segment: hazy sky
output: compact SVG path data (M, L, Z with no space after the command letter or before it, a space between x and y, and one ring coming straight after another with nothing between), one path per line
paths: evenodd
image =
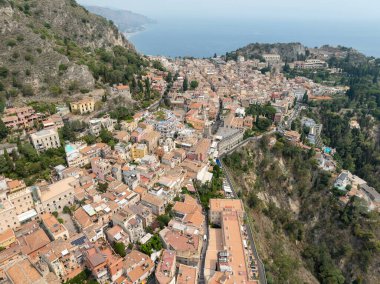
M125 9L140 13L155 19L159 19L168 16L173 17L177 16L180 17L184 16L188 18L203 18L225 17L226 19L237 17L241 18L254 17L258 19L266 18L297 19L323 20L334 21L338 20L357 21L368 21L380 23L380 0L78 0L78 3L103 6Z

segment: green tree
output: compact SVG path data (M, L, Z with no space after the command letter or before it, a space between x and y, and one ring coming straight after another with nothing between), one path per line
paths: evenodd
M308 92L306 90L303 96L302 102L306 104L307 104L309 100L308 96Z
M3 121L0 118L0 140L4 139L6 138L8 134L8 130Z
M189 86L188 78L186 76L183 82L183 91L186 92L188 90Z
M150 100L151 96L151 86L149 78L146 78L145 81L145 96L147 100Z
M106 129L103 126L100 132L99 137L101 138L102 142L107 144L111 142L110 141L114 139L111 132Z
M165 80L166 80L167 83L171 83L173 81L173 77L171 72L168 72L168 74Z
M120 242L114 242L113 244L113 248L116 253L122 257L125 257L126 255L126 248L124 243Z
M271 125L272 123L269 119L265 118L259 118L256 123L256 127L260 130L262 131L266 131Z
M60 132L64 141L68 141L72 142L76 141L76 134L74 130L73 130L69 124L63 124L65 125L61 128Z
M165 71L165 69L160 61L156 60L154 60L152 64L153 68L154 68L161 71Z
M169 223L171 219L170 216L165 214L166 215L161 215L157 217L157 221L159 222L160 226L160 228L162 228L166 227Z
M194 80L192 81L191 81L190 85L190 89L193 90L195 90L199 85L198 81Z
M98 185L98 191L102 192L103 193L107 191L108 187L108 183L106 182L99 182Z
M286 60L284 67L283 68L283 72L287 73L291 72L289 71L291 70L289 65L287 61Z
M83 139L88 145L92 145L96 143L97 137L93 135L89 134L85 136L84 135Z

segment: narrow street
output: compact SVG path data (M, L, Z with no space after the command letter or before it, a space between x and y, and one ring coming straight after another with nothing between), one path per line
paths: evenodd
M202 248L200 265L199 270L199 276L198 283L202 283L200 284L206 283L205 274L204 276L205 267L205 263L207 250L208 246L209 238L209 228L208 211L206 211L205 214L205 218L206 226L205 231L206 239L203 240L203 244Z

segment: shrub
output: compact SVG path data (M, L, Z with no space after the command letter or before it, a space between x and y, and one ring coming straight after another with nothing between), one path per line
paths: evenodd
M59 86L55 85L51 87L50 90L51 94L55 95L56 96L62 93L62 90Z
M0 77L5 78L8 76L9 72L9 71L6 67L2 66L0 66Z
M65 64L60 64L59 67L59 71L66 71L68 68L69 67Z
M32 63L34 60L33 56L30 54L26 54L24 57L25 60Z
M7 46L9 47L13 47L17 45L17 42L14 40L12 39L7 41Z
M12 53L12 58L16 59L19 58L20 54L16 51Z
M21 90L21 91L23 95L23 96L27 97L34 96L34 91L32 87L33 86L28 85L24 85Z

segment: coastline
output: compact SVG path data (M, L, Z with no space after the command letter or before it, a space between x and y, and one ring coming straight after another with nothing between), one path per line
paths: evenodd
M321 46L327 43L332 46L336 46L340 45L354 48L367 56L380 57L380 53L376 47L380 42L380 38L373 36L375 31L370 31L359 35L356 30L352 33L346 26L335 31L327 33L329 26L326 24L321 25L321 32L311 36L307 31L314 28L316 24L310 23L306 23L304 28L299 28L298 24L292 22L278 29L277 23L271 24L265 24L254 22L238 21L231 25L224 22L214 22L213 25L205 26L205 22L201 21L178 20L175 24L170 20L162 19L153 26L150 24L144 25L142 30L134 31L126 34L126 36L142 54L161 55L170 57L189 56L200 58L212 56L215 52L219 55L236 50L251 43L255 43L300 42L306 46L312 47L317 46Z

